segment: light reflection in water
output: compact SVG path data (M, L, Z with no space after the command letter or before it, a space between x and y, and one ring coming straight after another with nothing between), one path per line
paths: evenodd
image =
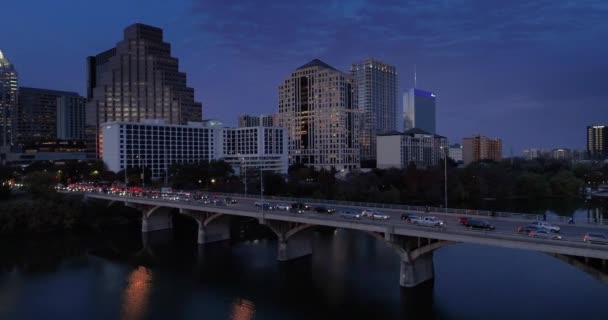
M151 282L152 274L150 269L141 266L131 272L128 279L128 283L123 296L123 306L122 319L128 320L144 319L147 308L151 289Z
M232 320L250 320L254 319L255 313L255 303L252 301L240 298L236 298L232 305L232 312L230 318Z

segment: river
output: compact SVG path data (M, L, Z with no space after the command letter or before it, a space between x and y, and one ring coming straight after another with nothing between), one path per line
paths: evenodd
M178 218L174 230L155 233L147 239L148 247L142 249L142 237L136 228L118 231L80 235L58 235L24 239L6 238L0 244L0 319L225 319L238 320L261 319L568 319L608 319L608 309L604 304L608 296L608 285L571 265L543 253L468 244L454 244L437 250L434 254L435 280L419 288L403 289L399 287L399 259L384 243L361 233L343 230L325 230L315 233L312 256L285 263L276 262L276 241L254 226L250 235L221 243L198 247L194 228Z

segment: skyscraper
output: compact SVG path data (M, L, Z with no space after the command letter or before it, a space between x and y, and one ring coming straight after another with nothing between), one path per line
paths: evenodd
M277 113L269 115L239 115L238 126L241 127L254 127L258 126L269 127L278 126L278 115Z
M360 140L361 154L361 161L376 159L376 135L396 130L397 112L397 75L395 67L374 59L369 58L351 65L351 74L356 82L358 97L358 106L362 113L362 120Z
M608 159L608 126L604 125L595 125L587 127L587 152L590 159L595 159L599 160Z
M87 128L90 141L100 147L100 135L99 124L111 121L137 122L147 119L163 119L169 124L185 124L189 121L202 121L202 105L194 101L194 89L187 87L186 74L179 71L177 58L172 57L170 44L163 41L163 31L159 28L138 23L127 27L124 32L124 39L114 47L95 56L88 57Z
M465 165L476 161L487 160L500 161L502 158L502 139L493 139L478 135L473 137L467 137L463 139L463 160Z
M19 87L19 93L18 106L16 110L16 124L14 132L14 140L16 144L40 143L54 141L58 139L73 140L82 139L84 122L84 109L85 99L74 92L70 92L24 87ZM70 137L65 136L59 137L59 133L69 130L73 133ZM62 121L68 119L72 120L70 122ZM66 128L71 125L73 128Z
M290 164L298 163L317 168L344 170L354 169L360 167L360 155L358 131L360 110L358 110L356 89L351 76L336 69L319 60L315 59L295 70L279 87L279 125L286 128L288 136L289 160Z
M1 129L0 134L0 146L9 146L12 144L13 140L14 113L17 106L18 96L18 78L16 70L0 50L0 125Z
M414 88L412 88L403 95L403 112L404 130L408 130L414 128L418 128L431 133L436 133L436 97L434 93Z

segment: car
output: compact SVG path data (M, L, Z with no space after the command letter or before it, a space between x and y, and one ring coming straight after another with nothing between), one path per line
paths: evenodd
M413 215L409 213L403 213L400 215L400 219L402 220L406 220L411 216Z
M523 233L528 234L533 231L537 231L542 229L538 226L534 225L527 225L525 226L518 226L517 228L517 232L519 233Z
M217 206L226 206L227 204L222 200L218 199L214 199L213 201L212 199L213 204Z
M314 208L314 210L315 212L320 213L331 214L335 212L335 209L328 208L323 206L318 206Z
M291 205L291 209L294 209L298 211L298 213L303 213L304 210L311 210L311 207L308 205L304 203L300 202L296 202Z
M282 203L278 204L277 203L274 207L278 210L289 211L291 209L291 205Z
M390 216L385 214L377 213L373 213L371 217L371 219L380 220L386 220L390 219Z
M362 217L373 218L374 215L378 215L382 214L378 211L374 209L364 209L363 211L362 209L361 215Z
M275 209L273 205L272 206L269 202L261 201L257 201L253 204L257 207L263 208L261 209L264 210L271 210Z
M556 240L560 240L563 238L559 235L557 235L549 231L543 230L539 230L535 231L531 231L528 235L532 237L546 239Z
M593 232L594 233L589 232L584 235L583 240L583 241L587 243L602 244L608 244L608 238L605 234L601 233Z
M419 217L421 216L410 214L405 220L405 222L414 224L414 221L417 221L423 218Z
M348 219L360 219L361 217L361 215L357 213L351 211L345 210L343 210L339 212L340 217Z
M465 224L464 225L469 228L474 229L490 230L491 231L495 230L495 227L488 222L484 220L468 218Z
M469 219L472 219L469 217L464 216L459 218L459 222L457 222L461 225L465 225L466 226Z
M226 197L224 200L225 203L228 204L236 204L239 202L235 199L230 197Z
M442 228L446 227L446 225L444 221L432 216L427 216L425 217L418 217L418 219L412 219L412 223L416 225L432 227L438 227Z
M551 232L560 232L560 227L551 224L543 221L536 221L531 224L532 225L537 226Z

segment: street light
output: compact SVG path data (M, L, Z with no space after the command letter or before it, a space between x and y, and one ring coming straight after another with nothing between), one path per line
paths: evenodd
M447 207L448 203L447 196L448 198L447 189L447 151L445 146L440 146L440 148L443 152L444 162L444 209L447 213Z

